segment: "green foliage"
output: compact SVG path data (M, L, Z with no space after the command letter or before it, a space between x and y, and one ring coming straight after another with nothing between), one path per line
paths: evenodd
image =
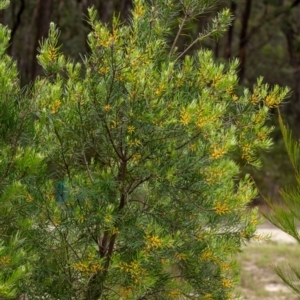
M20 284L19 293L26 292L30 299L129 299L229 299L236 279L234 256L241 248L242 243L255 237L256 211L248 211L247 206L257 193L249 175L239 181L240 166L231 157L240 157L246 163L258 166L257 149L268 149L271 144L269 133L273 130L265 125L269 108L277 106L289 91L276 86L271 89L259 79L252 92L246 89L241 97L236 96L238 61L233 61L230 65L216 64L210 51L202 50L191 56L184 55L176 50L176 38L184 31L185 21L198 15L215 1L158 1L149 6L145 1L136 0L130 25L122 25L115 16L111 30L96 19L96 10L89 9L89 20L92 30L88 37L90 52L81 63L75 63L59 52L58 42L59 32L54 24L50 25L49 38L41 42L38 60L46 73L24 91L10 85L16 78L15 65L9 67L9 58L3 55L0 81L8 80L1 88L1 103L4 109L0 119L1 140L0 181L0 198L3 209L0 213L0 221L5 233L21 232L32 268ZM190 45L211 34L217 36L227 27L231 19L227 9L215 18L211 28ZM184 14L173 42L169 45L171 23L166 16L176 16ZM57 190L67 190L59 202L54 201Z
M29 111L26 96L21 91L18 82L18 74L15 62L5 54L10 38L10 31L5 27L0 24L0 88L1 92L0 99L0 202L1 209L0 216L0 226L1 230L0 239L0 299L7 299L15 298L19 293L20 281L26 278L25 274L29 274L29 266L27 260L24 240L21 239L18 231L26 222L26 217L16 216L15 212L22 203L20 196L24 194L25 188L20 181L20 178L24 177L26 173L26 169L19 168L25 164L29 167L29 171L32 171L34 167L34 162L23 156L24 150L19 146L26 141L26 133L29 128L27 118ZM8 5L8 1L0 1L0 9L4 8ZM14 162L18 159L18 165ZM28 152L29 148L25 150Z
M276 226L296 239L299 244L300 242L300 237L298 229L300 220L300 167L299 163L300 155L300 145L299 141L295 141L292 136L292 133L284 123L279 112L279 122L285 145L288 156L293 167L296 181L296 185L287 187L280 191L280 195L283 203L279 205L274 204L270 199L266 199L271 211L264 216ZM277 266L274 267L275 271L290 288L300 297L300 290L299 286L300 276L300 267L293 264L290 264L283 267Z
M9 5L9 2L11 1L7 0L1 0L0 3L0 10L6 9Z
M18 293L19 282L30 272L29 265L25 261L25 256L26 252L22 247L23 242L17 234L14 238L10 238L8 244L4 246L4 241L0 239L0 299L12 299L16 297Z

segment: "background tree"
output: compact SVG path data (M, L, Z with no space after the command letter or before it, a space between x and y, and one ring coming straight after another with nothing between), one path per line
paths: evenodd
M121 20L126 20L133 2L128 0L118 1L86 0L74 0L70 1L52 0L47 1L33 0L26 1L12 0L8 10L1 13L0 18L1 23L7 24L12 29L10 45L7 52L18 61L18 67L21 74L22 85L26 84L35 79L37 75L42 74L42 70L36 60L37 50L40 40L47 37L50 22L52 21L58 24L63 31L61 38L63 45L63 50L78 60L80 60L80 53L84 53L89 49L86 40L87 34L91 29L86 21L88 15L87 8L94 6L99 10L99 17L105 24L111 20L113 12L120 13Z

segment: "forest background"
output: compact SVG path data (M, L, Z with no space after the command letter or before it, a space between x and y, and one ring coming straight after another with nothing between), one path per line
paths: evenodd
M284 119L292 128L296 138L300 138L300 4L300 0L225 0L219 2L218 6L212 8L211 12L188 24L189 35L181 36L178 45L183 48L200 33L222 7L229 7L235 18L227 33L216 41L208 39L192 48L192 52L202 47L212 49L216 60L222 62L230 61L237 57L240 61L239 72L239 82L241 88L254 86L257 78L262 75L265 81L271 85L289 86L292 90L291 96L281 108ZM60 41L63 53L72 57L76 60L81 60L80 53L87 53L89 49L86 41L87 35L91 29L86 21L88 7L94 6L99 12L99 19L105 23L109 23L114 12L119 13L122 21L126 22L130 16L132 0L11 0L11 4L7 10L0 12L0 23L8 25L12 29L10 45L8 52L18 63L22 87L31 82L43 72L36 59L39 41L47 37L50 22L55 22L61 30ZM274 145L270 153L261 153L263 164L263 170L252 174L260 190L260 191L274 199L278 199L278 187L292 183L293 173L286 154L278 124L275 110L271 122L277 127L273 134ZM246 172L253 172L247 168Z

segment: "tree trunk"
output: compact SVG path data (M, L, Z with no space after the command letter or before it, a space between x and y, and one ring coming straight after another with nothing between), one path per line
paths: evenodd
M220 47L220 43L221 42L217 41L215 43L214 51L214 55L217 60L219 57Z
M20 3L20 5L17 10L16 15L14 18L13 23L12 29L11 30L10 45L8 49L8 54L11 55L12 53L12 45L13 39L17 31L21 24L21 18L23 13L25 9L25 4L24 0L21 0ZM14 8L13 10L13 15L14 13ZM13 5L12 6L13 8Z
M294 93L295 105L293 105L295 111L290 113L296 114L297 122L300 122L300 55L299 51L300 45L298 39L300 32L296 30L296 27L292 23L291 18L285 18L282 23L281 28L285 35L288 47L288 51L290 60L290 64L292 68L295 85L293 91Z
M242 26L240 34L239 45L239 55L240 65L239 74L238 72L240 82L242 82L244 78L245 73L246 61L246 49L248 40L247 38L247 34L250 16L251 14L252 0L246 0L246 3L242 18Z
M53 8L53 4L54 0L38 0L38 4L36 22L35 21L36 29L35 36L32 54L31 77L30 75L31 80L35 80L36 76L41 74L42 73L42 69L40 65L39 65L37 61L36 56L38 53L37 49L42 38L46 38L48 34L49 27L51 20Z
M232 42L233 38L234 28L235 18L232 22L232 23L228 30L227 35L226 43L225 45L224 58L228 60L229 59L231 58L232 54ZM236 1L232 0L231 0L230 11L232 15L236 15L235 14L237 8L237 5Z
M117 5L115 7L116 10L114 11L119 11L121 16L121 19L124 20L128 20L129 15L132 8L132 0L124 0L115 2Z

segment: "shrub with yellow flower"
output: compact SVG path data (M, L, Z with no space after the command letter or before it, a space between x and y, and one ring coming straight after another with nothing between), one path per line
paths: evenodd
M26 245L23 251L34 262L34 266L16 287L34 298L93 300L104 299L178 299L191 296L224 300L234 287L236 272L232 259L239 252L243 242L255 237L255 211L251 212L247 205L257 195L250 176L241 177L240 160L256 167L260 165L257 152L271 147L270 129L266 124L269 109L277 106L287 95L288 89L266 86L260 78L251 90L240 91L237 74L238 60L224 64L215 62L213 54L205 49L190 51L192 46L208 36L219 35L227 29L232 20L231 11L225 8L215 18L205 35L200 35L184 49L178 48L178 39L183 35L190 20L205 12L215 1L175 0L153 1L135 0L133 4L132 17L124 24L116 15L109 26L99 22L95 8L88 9L89 34L86 41L90 49L82 61L77 63L61 54L58 44L59 29L51 22L47 40L42 40L37 58L44 71L27 89L13 88L11 84L18 76L16 66L8 55L0 55L0 112L1 116L0 133L0 218L6 247L10 246L8 237L21 231ZM6 27L0 25L0 53L5 53L10 40ZM68 197L59 203L53 196L64 192L68 190ZM68 183L57 189L57 182L62 182L65 177ZM4 278L0 267L0 287ZM3 265L7 253L0 255ZM176 35L172 37L173 28L178 28ZM225 264L232 265L232 273Z

